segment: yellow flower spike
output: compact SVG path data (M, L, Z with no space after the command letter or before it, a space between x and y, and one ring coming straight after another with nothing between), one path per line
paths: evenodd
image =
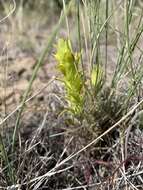
M78 115L82 110L83 104L83 97L81 94L81 93L83 86L83 81L82 76L79 70L78 65L80 61L81 53L73 53L72 50L71 44L69 40L59 39L58 43L56 46L57 51L55 55L55 57L58 62L58 68L64 76L63 78L63 82L64 82L67 94L66 97L71 111Z
M81 53L75 53L74 58L75 58L75 62L78 64L80 60L81 56Z
M101 66L99 65L94 65L91 73L91 84L94 86L99 86L101 84L103 77L103 71Z

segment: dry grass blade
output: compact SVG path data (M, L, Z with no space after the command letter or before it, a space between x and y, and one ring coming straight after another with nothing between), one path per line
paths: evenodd
M54 175L58 172L61 172L61 169L60 171L56 171L58 168L64 164L78 155L82 152L84 151L91 146L96 143L100 140L111 131L124 121L130 116L131 116L138 107L143 104L143 98L141 101L132 107L130 111L117 122L111 127L106 131L98 137L95 139L90 143L74 154L73 154L69 156L65 159L59 163L50 171L42 176L40 176L31 180L30 183L36 181L38 181L47 177Z

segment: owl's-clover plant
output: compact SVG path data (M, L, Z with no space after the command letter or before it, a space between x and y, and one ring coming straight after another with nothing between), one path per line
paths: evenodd
M68 109L74 113L74 114L78 114L78 115L82 113L84 104L85 96L86 93L84 88L85 86L85 82L86 82L83 78L82 72L81 72L79 67L80 61L80 57L81 57L80 53L74 53L72 50L71 44L69 40L61 39L59 39L57 44L56 47L56 52L55 57L58 63L58 67L59 71L63 74L63 77L61 79L64 83L66 90L66 98L68 102ZM103 74L102 69L100 66L94 66L92 70L90 78L91 78L91 84L94 89L99 89L97 88L101 87L101 83L103 78Z
M72 50L71 44L69 40L59 39L59 40L56 46L56 52L55 57L58 63L58 67L59 71L63 74L63 78L61 80L64 82L66 90L66 98L68 102L69 108L69 110L73 112L75 114L79 114L82 112L83 108L84 99L83 90L84 85L82 73L79 70L80 57L80 53L74 53Z

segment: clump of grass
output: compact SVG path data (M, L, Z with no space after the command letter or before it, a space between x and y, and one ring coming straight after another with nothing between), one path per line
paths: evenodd
M88 40L90 49L89 54L90 60L87 66L89 67L89 73L87 73L87 69L84 69L85 64L82 58L84 57L82 53L81 60L82 66L80 67L84 70L82 72L85 80L82 82L84 83L83 87L86 92L81 95L84 97L83 111L81 113L81 124L86 130L80 131L78 134L78 138L83 137L88 140L94 138L96 138L110 129L115 124L126 114L127 114L133 104L141 98L140 93L140 85L142 80L143 74L141 67L141 60L138 60L140 64L136 64L133 60L134 54L138 48L138 43L141 38L141 35L143 31L143 26L141 23L142 18L142 14L140 15L139 22L135 31L131 34L131 30L135 23L133 18L135 3L134 5L134 1L125 1L125 4L118 4L117 6L121 6L124 11L123 14L123 18L124 18L121 22L125 29L118 31L115 30L120 27L112 26L113 18L117 16L118 9L113 2L106 1L105 7L103 5L104 1L83 1L85 10L89 10L88 18L89 24L89 30L87 36L84 36L86 42L88 35ZM125 149L127 149L126 144L124 144L124 133L130 125L130 121L126 120L121 125L117 125L115 130L104 138L104 143L102 144L102 148L105 146L111 146L115 139L120 139L121 145L121 152L122 162L126 157L124 153ZM118 42L117 57L115 65L115 69L112 73L112 75L108 76L108 64L110 64L108 61L108 41L110 40L110 36L111 32L115 32L116 36L115 40ZM81 35L83 35L82 30L79 24L77 26L78 30L79 48L81 51L83 42ZM103 59L101 49L100 47L103 42L103 36L105 36L105 50L104 54L105 56L105 60ZM80 23L80 11L82 12L78 3L77 4L78 8L77 11L77 15L78 23ZM126 85L126 90L118 86L121 81ZM111 83L112 84L108 84L109 77L112 78ZM109 9L113 6L114 8L109 13ZM139 53L142 58L142 53L139 49ZM104 13L105 17L104 18L100 15ZM78 92L78 96L81 96L80 92ZM123 165L123 169L125 173L124 167ZM87 77L89 80L88 82Z

